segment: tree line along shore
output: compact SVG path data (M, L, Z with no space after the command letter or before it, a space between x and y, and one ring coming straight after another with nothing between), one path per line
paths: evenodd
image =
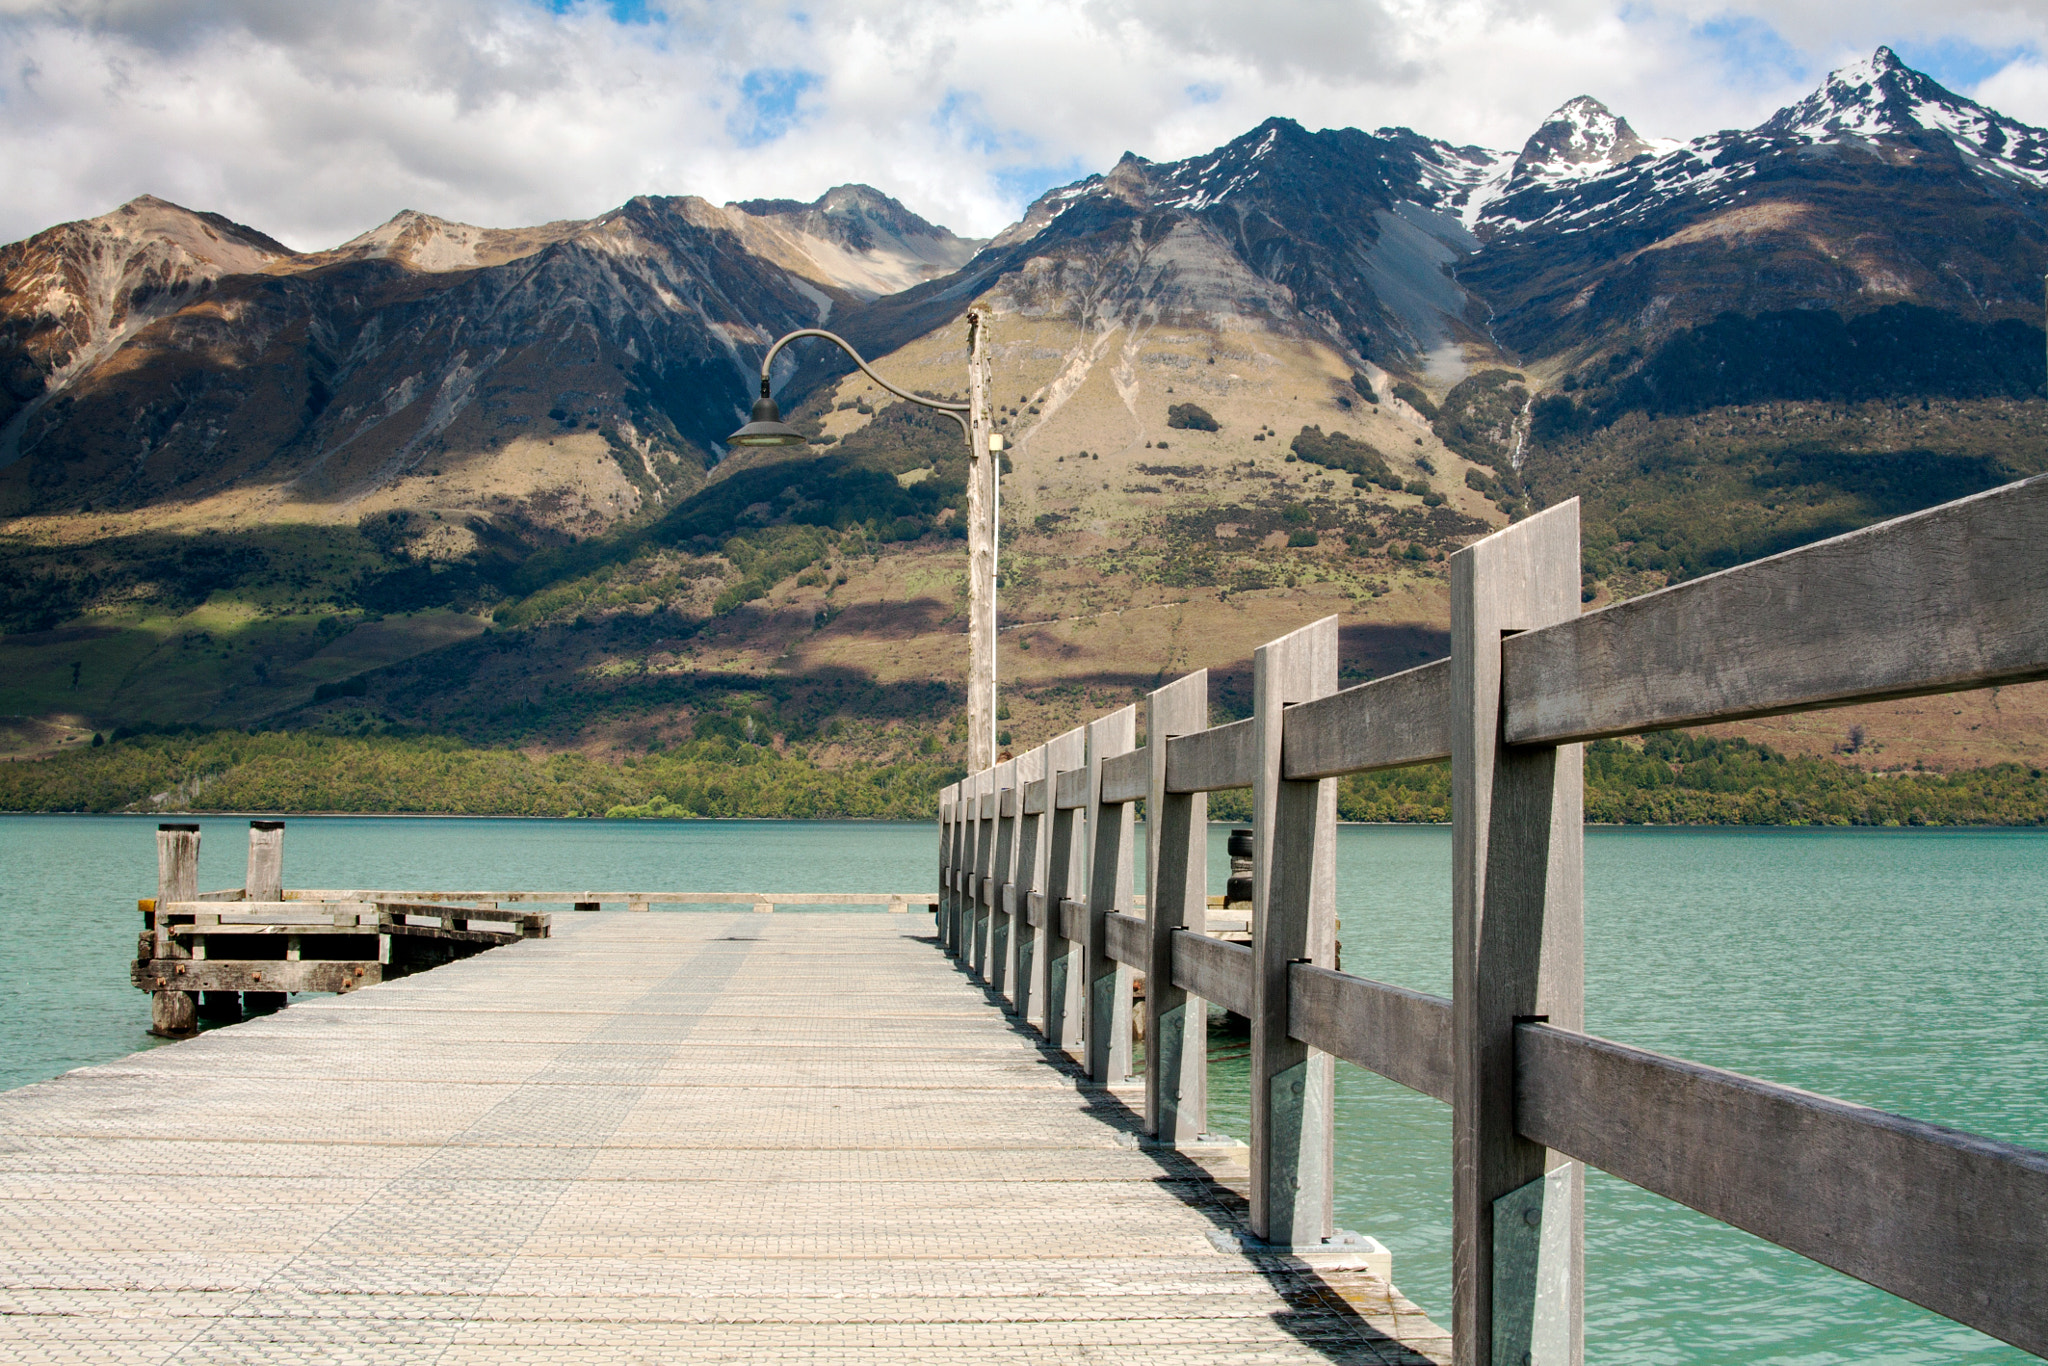
M205 811L637 818L929 819L939 790L961 775L943 756L823 766L802 749L722 736L692 740L619 761L574 753L535 754L432 736L190 730L125 735L46 758L0 764L0 811L15 813L161 813ZM2011 763L1953 772L1868 772L1819 757L1788 756L1751 741L1668 731L1633 741L1603 741L1587 746L1585 813L1589 823L1682 825L2035 826L2048 823L2048 783L2039 769ZM1342 779L1339 818L1357 822L1432 823L1449 819L1449 771L1441 764ZM1222 792L1209 799L1213 819L1248 819L1249 792Z

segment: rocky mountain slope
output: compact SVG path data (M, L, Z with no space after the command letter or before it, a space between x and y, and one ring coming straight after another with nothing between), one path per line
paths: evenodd
M721 453L768 339L825 317L911 388L960 391L964 309L987 308L1009 465L1004 485L1002 674L1020 743L1183 666L1212 665L1229 708L1250 646L1316 614L1344 617L1348 678L1441 653L1447 551L1532 506L1586 499L1588 602L1600 602L2048 467L2038 280L2048 265L2048 135L1971 103L1879 51L1756 128L1678 143L1645 136L1589 96L1567 101L1515 152L1456 146L1404 129L1310 131L1276 118L1202 157L1118 165L1047 194L989 243L959 239L864 186L841 187L813 202L640 199L595 220L498 231L408 214L331 251L298 255L234 225L152 202L41 235L0 255L0 337L18 459L0 471L9 547L0 568L0 657L23 682L0 710L51 718L424 727L500 742L607 750L730 725L850 756L953 743L962 612L959 435L882 395L822 345L800 348L780 392L821 443L805 452ZM1937 715L1917 703L1858 718L1879 761L1981 762L2048 749L2048 703L2012 689ZM1828 748L1824 729L1786 742Z

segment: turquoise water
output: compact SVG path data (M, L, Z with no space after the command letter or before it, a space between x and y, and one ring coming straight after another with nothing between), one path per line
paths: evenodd
M2048 1143L2048 832L2012 831L1590 830L1587 839L1588 1029L1610 1037L2039 1148ZM1597 1172L1588 1184L1588 1359L1629 1363L2016 1363L2035 1359ZM288 885L665 888L676 890L927 890L935 881L934 827L925 824L740 822L696 823L318 818L291 821L285 854ZM125 982L138 925L133 899L154 891L154 819L0 816L0 1086L18 1085L147 1046L147 1000ZM1339 1067L1339 1221L1388 1243L1402 1290L1438 1316L1448 1315L1449 1132L1445 1107L1348 1066ZM1439 828L1346 827L1339 832L1339 902L1346 969L1440 994L1449 984L1449 831ZM201 886L240 884L246 821L202 820ZM1243 1134L1243 1043L1217 1039L1215 1127ZM1220 829L1210 843L1218 889L1225 867Z

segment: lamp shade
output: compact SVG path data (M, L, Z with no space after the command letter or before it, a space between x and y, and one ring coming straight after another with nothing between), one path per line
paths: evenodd
M777 404L765 394L754 404L750 422L726 438L726 444L732 446L765 447L801 445L810 443L803 433L783 422Z

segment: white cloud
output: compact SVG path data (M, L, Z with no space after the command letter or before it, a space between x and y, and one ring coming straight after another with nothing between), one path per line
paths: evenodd
M869 181L956 230L987 235L1013 219L1030 193L1132 151L1162 160L1203 151L1278 113L1318 126L1403 124L1432 135L1512 147L1566 97L1600 96L1646 133L1682 137L1755 122L1807 90L1827 67L1886 41L1999 56L1975 89L2017 117L2048 122L2048 21L2035 6L1962 0L1811 0L1796 7L1754 0L1267 0L954 0L943 8L907 0L851 0L806 11L686 0L579 0L565 6L526 0L0 0L0 240L105 209L145 191L230 215L303 248L331 245L408 207L495 226L594 214L637 193L812 197L834 183Z

